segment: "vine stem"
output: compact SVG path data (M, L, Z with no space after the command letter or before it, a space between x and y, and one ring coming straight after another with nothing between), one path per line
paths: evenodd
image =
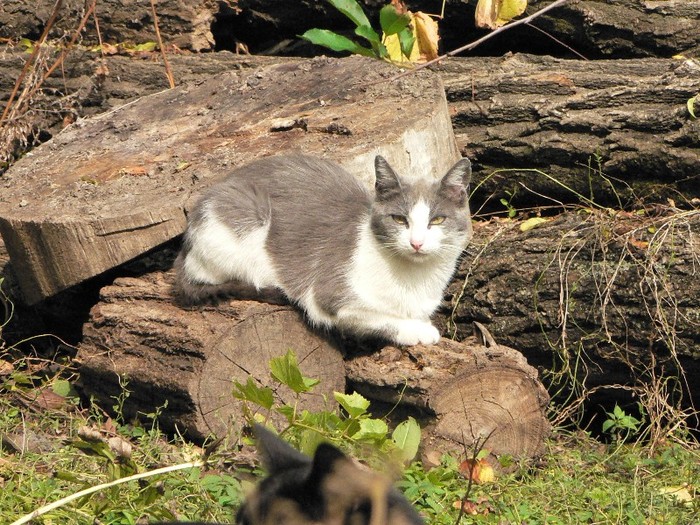
M434 59L419 65L409 70L403 71L388 80L392 82L410 74L438 63L447 58L462 52L471 50L486 41L507 30L523 24L528 24L540 16L549 11L566 3L569 0L555 0L554 2L530 15L526 17L507 24L500 27L471 43L448 52Z

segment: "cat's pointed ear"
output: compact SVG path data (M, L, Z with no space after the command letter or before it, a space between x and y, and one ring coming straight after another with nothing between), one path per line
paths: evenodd
M378 155L375 158L375 172L376 176L375 185L376 198L380 200L386 199L394 195L400 191L401 187L398 175L396 173L382 156Z
M339 448L327 443L320 443L317 448L312 461L312 466L308 481L313 484L321 484L325 478L335 471L338 471L338 464L347 463L351 461Z
M311 462L310 458L299 452L268 429L261 425L255 424L253 429L256 440L258 452L260 454L262 462L269 474L275 474L287 470L307 465Z
M462 158L445 174L440 183L440 191L444 196L461 207L465 204L467 197L467 187L471 179L472 170L471 169L471 162L466 158Z

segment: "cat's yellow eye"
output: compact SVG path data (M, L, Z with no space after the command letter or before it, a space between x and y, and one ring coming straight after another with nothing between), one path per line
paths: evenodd
M441 224L445 221L446 217L444 216L436 216L431 219L429 223L431 225L437 225Z
M406 217L401 215L391 215L391 217L394 221L395 222L404 226L408 224L408 221Z

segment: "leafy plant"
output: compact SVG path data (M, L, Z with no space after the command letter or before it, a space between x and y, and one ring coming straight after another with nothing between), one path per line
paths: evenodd
M632 435L636 433L640 430L640 426L642 422L631 415L627 413L616 404L612 412L606 412L608 418L603 423L602 428L602 432L611 434L614 438L616 442L624 442Z
M270 373L272 381L290 388L294 394L294 400L289 403L276 401L273 391L270 387L257 385L250 377L245 384L235 381L234 385L233 396L243 401L243 412L249 420L267 421L273 411L287 418L288 427L282 432L296 435L300 450L310 455L321 440L329 440L350 448L357 448L362 444L369 443L377 446L385 451L393 452L401 462L409 462L416 456L420 439L420 427L414 418L410 417L402 423L389 436L389 427L384 420L372 417L369 411L371 402L358 393L347 394L335 391L333 395L341 411L333 410L314 412L299 409L299 402L302 396L311 393L320 380L305 377L300 371L295 353L291 349L283 356L270 360ZM256 414L254 407L261 409L267 414Z
M329 30L316 28L306 31L301 38L318 45L340 52L346 51L355 54L381 59L389 59L389 53L379 34L372 26L362 8L356 0L327 0L331 4L355 24L354 33L365 41L369 46L361 44L344 36ZM398 35L401 53L408 58L414 45L415 38L409 26L411 19L408 15L399 13L393 5L386 5L380 11L380 27L384 36Z

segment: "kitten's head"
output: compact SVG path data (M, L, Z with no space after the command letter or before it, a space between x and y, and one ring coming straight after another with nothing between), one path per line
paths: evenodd
M255 430L259 450L268 475L248 498L239 511L236 520L237 525L276 525L281 523L294 525L422 525L422 519L403 496L394 488L386 477L361 467L335 447L328 444L320 444L313 458L303 455L262 426L256 425Z
M392 254L418 262L448 253L460 252L472 236L471 220L469 211L467 187L471 177L471 163L466 157L459 161L439 180L406 180L397 175L382 156L377 156L375 160L376 177L374 202L371 221L372 231L381 244Z

